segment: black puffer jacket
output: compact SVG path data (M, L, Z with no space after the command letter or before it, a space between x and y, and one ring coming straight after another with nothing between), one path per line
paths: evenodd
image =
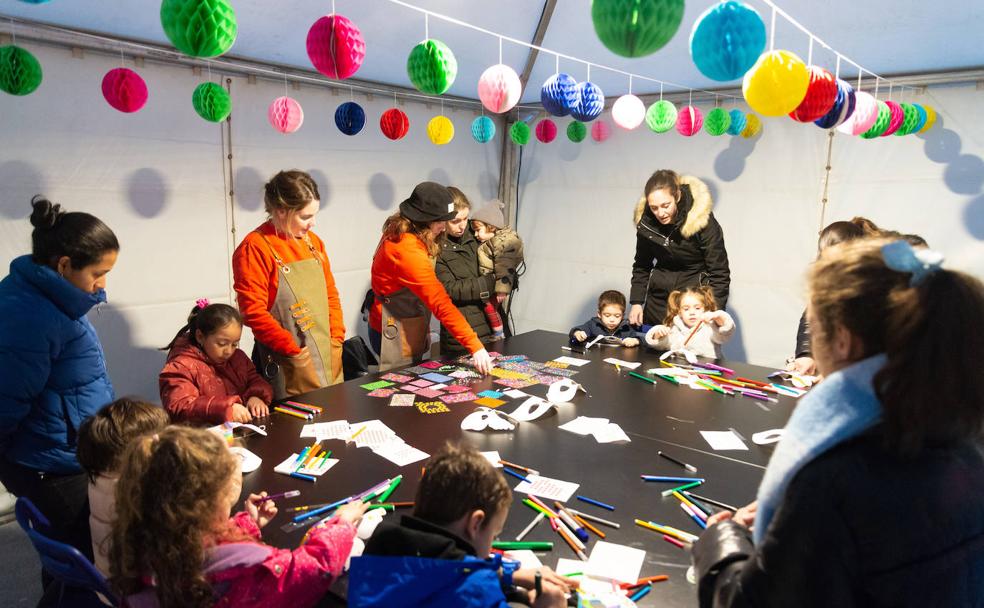
M709 285L712 289L719 309L725 309L730 289L730 271L722 229L711 211L712 201L706 185L695 177L682 176L681 195L675 221L666 225L661 225L650 210L643 197L636 206L634 220L637 230L636 254L633 264L630 298L630 304L644 304L644 324L661 324L665 315L667 298L673 290L692 286Z
M926 449L914 459L903 460L885 450L878 428L836 447L806 465L792 480L759 548L753 547L748 529L730 521L707 528L693 549L701 607L826 607L851 608L957 606L968 608L984 606L984 445L971 443Z
M799 322L797 333L795 355L796 358L805 357L812 357L812 351L810 327L806 316L806 312L804 312Z
M477 251L480 244L475 238L470 229L466 229L461 237L446 237L435 265L435 272L454 304L458 308L481 341L487 344L491 339L492 332L483 310L483 300L495 296L495 277L493 273L481 274L479 269ZM441 353L464 353L468 351L441 325Z

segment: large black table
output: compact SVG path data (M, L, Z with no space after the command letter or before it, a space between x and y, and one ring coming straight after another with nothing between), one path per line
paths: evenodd
M450 412L426 415L412 407L388 407L388 399L372 398L360 385L376 380L375 374L300 396L294 400L325 407L323 414L312 422L382 420L408 443L432 455L447 440L465 439L481 451L498 450L503 459L538 469L542 475L581 484L578 493L615 505L614 513L571 499L572 507L622 524L619 530L601 526L609 541L646 550L642 576L669 574L670 580L656 585L642 605L696 606L696 588L685 580L690 555L664 541L659 534L633 524L635 518L663 523L696 534L700 531L672 497L661 499L660 492L671 485L641 482L639 474L692 476L680 467L656 455L659 449L696 466L707 482L696 492L740 507L753 499L772 450L751 443L752 433L785 426L796 400L781 396L778 403L764 403L665 383L651 384L629 376L628 371L601 361L607 357L643 362L637 372L658 366L659 353L645 348L594 347L585 354L566 352L567 335L553 332L535 331L505 339L494 349L505 354L526 354L531 360L543 362L565 355L591 360L573 378L587 389L556 415L520 424L513 432L462 432L459 422L477 406L471 402L449 405ZM304 421L276 413L265 422L268 436L248 436L245 446L264 459L260 469L244 476L243 493L300 489L302 497L279 503L282 511L293 505L330 502L369 488L377 482L402 473L405 477L389 501L413 501L423 461L400 468L369 450L335 439L322 444L341 460L314 484L273 472L275 465L312 442L299 436ZM578 416L604 417L622 426L632 442L599 445L592 436L579 436L556 428ZM714 452L698 432L702 430L730 430L739 431L750 450ZM538 554L544 564L553 567L558 557L577 559L572 550L543 522L525 540L548 540L554 542L554 551ZM271 545L293 548L300 542L304 531L283 532L281 528L290 515L283 512L263 530L264 538ZM501 540L512 540L536 515L520 501L526 496L517 492ZM762 381L773 369L733 362L719 362L743 376ZM488 377L476 383L475 393L491 388L504 391ZM522 391L545 397L547 387L538 384ZM500 406L509 413L519 400ZM520 482L506 477L513 488ZM588 553L597 537L592 535Z

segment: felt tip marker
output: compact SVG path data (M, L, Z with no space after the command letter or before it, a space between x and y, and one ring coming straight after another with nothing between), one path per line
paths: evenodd
M639 475L644 481L655 482L689 483L697 481L704 482L705 478L676 477L668 476L646 475Z
M662 451L658 451L657 454L658 456L666 459L678 465L683 467L684 469L693 473L696 473L698 469L694 466L681 461L669 455Z
M521 480L525 482L529 482L528 478L513 470L507 467L503 467L503 471L508 474Z
M576 498L581 501L606 509L610 511L614 511L615 507L613 506L582 495L576 495Z
M304 474L297 472L292 472L288 474L291 477L300 479L312 482L316 482L318 480L315 476Z
M298 490L292 490L276 494L265 496L258 496L249 500L252 502L264 502L284 498L282 499L292 498L300 495L301 492Z

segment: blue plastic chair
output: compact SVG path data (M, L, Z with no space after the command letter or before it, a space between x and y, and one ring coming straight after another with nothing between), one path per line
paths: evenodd
M74 606L78 605L78 598L72 598L72 588L81 589L100 594L114 606L120 606L118 598L110 589L106 579L78 549L67 544L50 539L50 522L36 507L30 500L24 497L18 497L15 506L16 518L20 526L27 534L38 553L43 567L60 587L58 606L63 601L67 601ZM101 604L93 593L92 600Z

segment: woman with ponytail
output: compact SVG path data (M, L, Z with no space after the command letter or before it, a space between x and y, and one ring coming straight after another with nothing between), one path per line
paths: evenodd
M86 315L95 305L106 301L106 276L116 263L120 245L115 235L101 220L87 213L67 212L38 195L32 199L32 253L12 260L9 273L0 283L0 481L13 494L29 498L52 523L54 538L70 544L91 557L88 520L87 479L76 458L78 431L83 422L115 398L100 341Z
M980 606L984 593L984 385L980 382L979 358L984 349L984 285L975 277L941 268L942 255L927 249L914 249L906 240L861 239L824 249L810 273L808 316L812 330L813 356L825 380L799 401L771 458L753 506L709 517L707 528L693 549L701 607L779 606L894 606Z

